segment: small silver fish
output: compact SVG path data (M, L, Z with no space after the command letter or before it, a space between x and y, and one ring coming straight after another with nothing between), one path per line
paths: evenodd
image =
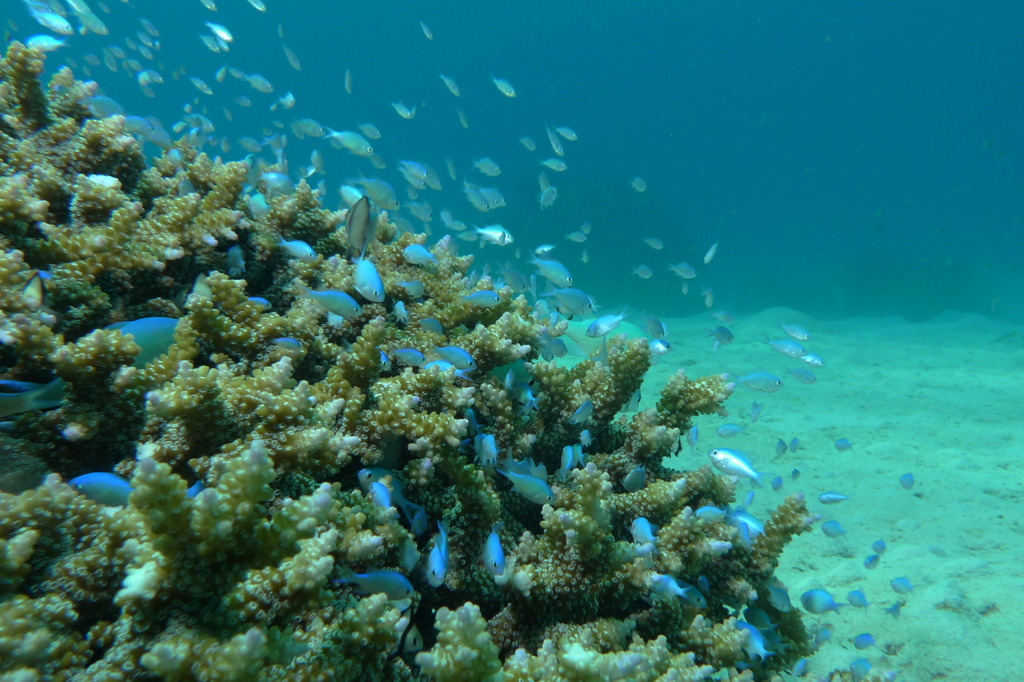
M791 337L797 341L805 342L811 339L811 335L806 329L799 325L791 325L783 324L780 325L781 329Z
M737 382L752 389L764 392L775 392L781 389L783 384L782 380L777 376L766 371L758 371L746 376L738 378Z
M385 299L385 291L383 282L375 265L368 259L364 257L356 260L356 270L354 276L356 291L369 301L376 302L383 302Z
M515 98L517 94L513 86L506 79L498 78L492 75L491 80L502 95L511 98Z
M793 339L779 339L777 340L767 339L766 342L772 349L786 356L794 358L799 358L806 355L806 350L800 343Z
M593 321L586 331L586 335L593 338L599 338L605 336L612 331L628 316L624 309L619 315L608 315L602 316Z
M499 224L494 224L475 228L475 233L479 238L482 243L491 243L500 246L506 246L513 243L514 239L509 231Z
M709 451L708 455L713 465L722 472L729 475L747 478L758 485L762 474L756 471L749 462L746 454L738 450L726 448L716 448Z

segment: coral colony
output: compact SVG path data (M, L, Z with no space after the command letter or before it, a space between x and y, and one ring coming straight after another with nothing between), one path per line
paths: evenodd
M719 412L732 387L721 377L672 376L653 409L623 414L652 360L647 340L608 335L601 351L573 364L555 356L569 324L540 311L524 294L481 274L444 239L426 249L426 235L400 231L375 204L332 213L305 182L281 191L265 177L252 180L246 162L218 162L183 141L171 144L149 162L123 116L95 117L87 106L96 86L76 81L66 67L42 86L43 53L13 42L0 65L0 326L2 490L0 494L0 674L6 680L664 679L697 681L722 673L767 680L810 652L809 636L774 572L785 543L812 523L801 496L790 496L757 531L728 513L738 483L706 466L685 472L663 466L696 415Z

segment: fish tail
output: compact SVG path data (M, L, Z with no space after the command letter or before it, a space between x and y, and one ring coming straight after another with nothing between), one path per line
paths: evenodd
M64 391L65 383L62 379L58 377L42 387L32 395L29 401L31 407L28 409L44 409L58 406L63 401L65 396Z

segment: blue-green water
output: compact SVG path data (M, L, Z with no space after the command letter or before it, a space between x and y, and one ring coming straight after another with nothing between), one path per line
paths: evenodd
M194 100L233 145L225 157L242 158L238 137L264 138L261 128L307 117L340 131L371 121L384 133L374 145L389 167L378 172L365 160L323 145L329 206L344 178L375 174L401 188L398 159L424 160L444 175L445 158L454 160L460 179L420 198L433 206L435 234L444 233L438 215L443 207L468 224L502 223L525 254L542 241L559 245L553 255L572 267L577 283L604 304L678 315L702 311L701 287L713 288L716 307L749 312L780 304L825 317L888 313L921 320L951 308L1013 318L1024 318L1024 284L1020 268L1024 186L1021 70L1024 60L1016 30L1024 20L1024 6L1011 2L782 3L649 2L636 7L617 3L336 2L268 0L265 14L241 0L219 0L216 14L196 0L162 3L140 0L132 6L109 1L109 36L74 35L50 64L81 60L138 33L143 16L161 31L154 62L126 52L166 78L144 98L131 70L91 67L91 77L132 113L158 117L168 128L181 117L182 104ZM537 206L539 161L551 155L544 123L575 128L580 140L566 143L567 172L548 172L559 198L547 212ZM485 215L472 208L459 191L463 174L477 184L497 186L509 205ZM685 260L698 266L706 249L717 240L719 255L692 280L688 297L666 266ZM206 20L224 24L235 36L229 54L212 54L198 39ZM231 76L217 84L213 73L225 64L268 77L276 90L262 95ZM315 145L291 138L286 151L294 176ZM496 160L504 172L492 180L473 170L470 162L484 155ZM508 79L518 89L516 99L504 98L490 82L490 75ZM586 220L594 229L585 245L562 238ZM271 112L268 106L288 90L297 98L294 110ZM418 108L415 120L401 120L389 104L399 100ZM38 30L19 5L15 38ZM458 80L463 96L454 99L437 76L442 72ZM200 76L214 89L214 96L200 94L184 76ZM291 47L303 63L301 73L289 68L281 44ZM646 179L649 189L641 195L629 187L635 175ZM631 274L642 263L655 273L646 282ZM516 140L527 134L539 147L530 154ZM641 238L659 237L666 248L654 252ZM345 69L353 76L353 94L343 92ZM503 262L513 254L492 249L490 261ZM459 125L457 108L465 112L470 128ZM252 100L249 108L232 101L241 94ZM430 27L435 39L425 38L420 21Z

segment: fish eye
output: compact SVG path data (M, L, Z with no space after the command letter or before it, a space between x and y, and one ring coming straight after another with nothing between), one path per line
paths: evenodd
M372 154L374 150L373 150L372 146L367 145L367 152Z

